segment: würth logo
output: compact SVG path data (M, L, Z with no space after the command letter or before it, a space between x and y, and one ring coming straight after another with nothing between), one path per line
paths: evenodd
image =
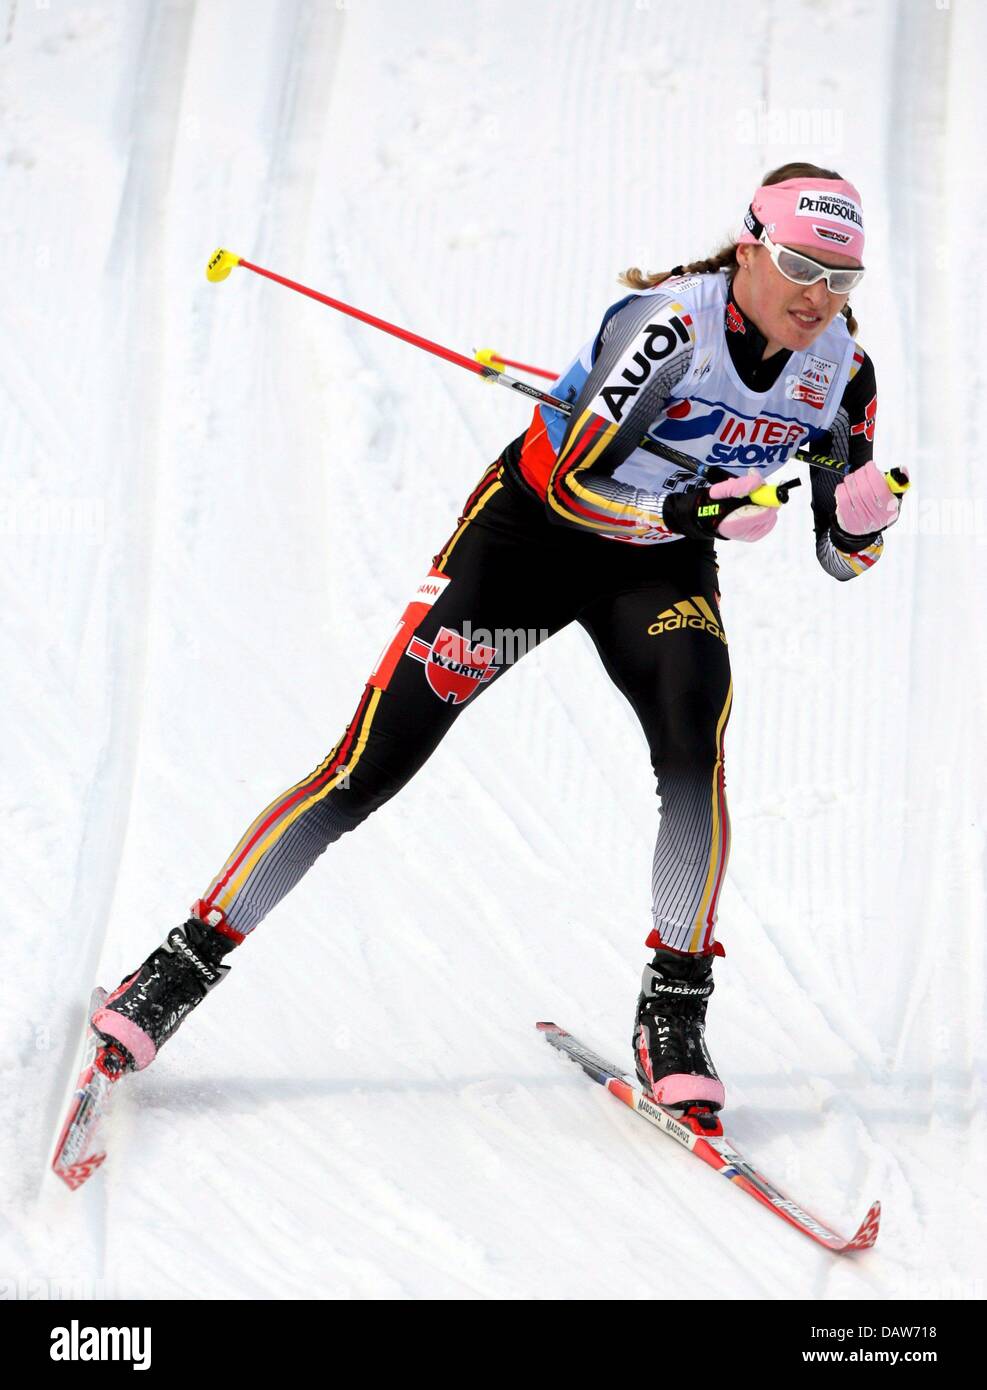
M696 594L690 599L678 601L671 607L663 611L648 628L649 635L656 636L671 632L687 629L704 630L715 636L726 645L727 640L715 613L706 599Z
M407 649L408 655L424 664L426 677L431 688L445 703L464 704L481 686L495 677L498 668L492 665L496 652L495 646L478 644L471 646L462 634L442 626L431 643L416 636L412 638Z

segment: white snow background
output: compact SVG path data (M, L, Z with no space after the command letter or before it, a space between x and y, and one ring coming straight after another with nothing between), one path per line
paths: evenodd
M756 5L635 0L169 0L0 2L0 385L2 648L0 1281L7 1295L297 1297L906 1299L984 1297L984 616L987 525L980 431L987 339L977 258L984 249L987 7L973 0L762 0ZM736 230L762 172L796 156L835 166L863 190L868 222L868 282L852 300L879 377L878 460L911 467L914 485L877 568L843 585L817 567L805 487L763 544L719 548L736 689L726 756L733 839L708 1040L728 1087L727 1133L809 1209L850 1231L875 1196L886 1208L878 1247L844 1259L816 1247L633 1116L543 1044L532 1024L553 1017L608 1054L628 1049L646 935L657 806L643 735L579 629L560 634L482 697L403 794L328 853L234 958L232 975L147 1072L120 1089L105 1167L74 1195L46 1171L93 981L113 985L180 921L260 807L315 767L344 729L375 657L481 472L530 417L524 401L244 271L210 286L203 267L218 244L463 351L485 346L557 369L595 329L627 264L658 269L705 254Z

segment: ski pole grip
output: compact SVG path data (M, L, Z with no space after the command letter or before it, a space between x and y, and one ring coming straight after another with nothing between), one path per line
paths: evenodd
M209 281L216 283L225 280L229 275L234 267L240 263L241 257L223 248L217 248L208 262L206 270L206 276Z
M749 500L758 505L768 507L778 507L787 502L790 489L801 485L801 479L795 478L775 485L764 484L753 491L749 496Z

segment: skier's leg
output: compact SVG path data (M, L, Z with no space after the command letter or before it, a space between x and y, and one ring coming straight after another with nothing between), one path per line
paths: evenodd
M455 532L434 558L431 567L380 656L344 734L327 758L306 778L274 800L249 827L197 906L203 919L219 921L243 937L288 893L328 845L355 827L397 793L425 763L467 703L533 645L572 619L578 602L568 594L557 568L551 575L540 547L529 540L527 511L505 492L498 465L492 465L466 502Z
M653 575L623 592L595 601L580 615L610 675L636 711L648 740L661 808L652 879L654 929L646 942L656 953L647 969L634 1032L639 1073L667 1105L694 1101L721 1106L724 1092L704 1046L703 1031L706 1002L712 990L712 955L720 953L714 943L717 904L729 854L730 826L725 794L724 737L732 700L729 656L719 608L715 562L709 548L678 541L655 559ZM642 1052L641 1023L646 1025Z
M327 847L390 799L427 760L464 706L531 647L573 619L580 602L544 533L548 529L542 510L504 486L500 463L490 466L468 498L455 531L443 546L380 656L342 738L313 772L278 797L253 821L202 898L193 907L193 915L110 998L95 1020L100 1031L128 1048L138 1066L146 1065L188 1012L229 969L220 962L292 888Z

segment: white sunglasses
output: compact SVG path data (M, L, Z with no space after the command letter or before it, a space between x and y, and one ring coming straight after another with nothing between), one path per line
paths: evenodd
M860 283L865 273L865 268L836 268L826 266L809 257L784 246L772 243L763 227L757 240L767 248L774 267L787 279L800 286L809 286L824 278L830 292L839 295L848 294Z

